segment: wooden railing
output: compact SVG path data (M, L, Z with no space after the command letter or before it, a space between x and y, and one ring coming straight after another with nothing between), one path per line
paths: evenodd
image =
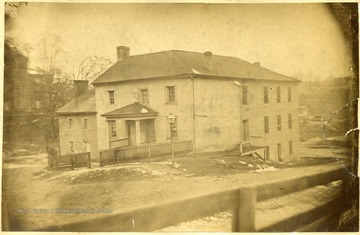
M251 136L249 140L241 142L240 145L239 149L240 151L240 155L243 155L248 153L254 150L258 147L265 148L265 140L263 137L257 136Z
M124 139L115 139L110 141L110 149L118 148L123 147L128 145L128 139L126 138L122 138Z
M167 156L171 154L171 143L168 142L164 143L151 142L153 143L149 143L135 146L129 146L115 149L105 150L100 150L100 164L101 166L118 163L125 162L138 161L136 160L146 159L150 161L153 158L157 158L163 156ZM174 152L177 154L184 154L189 153L192 149L192 141L174 141Z
M69 166L73 168L74 167L91 167L91 156L90 152L83 152L79 153L75 153L63 155L60 155L48 154L48 163L49 167L54 167Z
M182 222L193 220L207 216L210 216L223 211L232 210L232 232L255 232L255 209L256 203L265 200L304 190L319 185L324 185L331 182L339 180L344 180L349 174L343 169L337 169L328 172L286 180L279 182L262 185L256 187L231 189L206 195L202 195L185 199L172 201L165 203L158 204L144 208L129 210L113 215L87 221L43 228L38 231L62 231L85 232L126 232L130 231L141 232L152 231L178 224ZM278 231L285 232L296 231L302 228L311 228L311 224L316 220L325 216L332 212L339 201L340 200L336 199L314 209L287 219L262 229L260 231Z

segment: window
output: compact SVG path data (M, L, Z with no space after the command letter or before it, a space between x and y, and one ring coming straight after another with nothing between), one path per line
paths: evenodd
M69 118L68 121L68 128L71 129L72 129L73 123L73 119Z
M117 137L116 125L116 121L115 120L111 120L110 119L109 124L110 137L115 138Z
M268 87L266 87L268 86L264 87L264 102L266 105L269 101L268 100Z
M281 162L283 161L282 152L282 147L280 143L277 144L278 156L278 161Z
M83 120L84 129L88 129L88 120L89 119L85 118Z
M176 100L176 95L175 86L167 86L167 103L175 102Z
M290 130L292 127L292 114L288 114L288 126Z
M289 141L289 154L292 154L293 152L293 142L291 141Z
M269 120L268 116L265 116L264 119L264 127L265 133L269 133Z
M277 90L277 103L280 103L281 101L281 89L278 85Z
M270 149L268 145L267 145L265 149L265 158L266 160L270 160Z
M242 103L243 105L247 105L248 103L248 91L247 86L242 86Z
M292 94L291 87L288 87L288 102L292 102Z
M70 152L74 152L74 142L73 141L69 141L69 148Z
M148 89L140 89L140 101L146 103L150 102L149 101L149 96Z
M278 131L281 131L281 115L277 115L277 127Z
M114 91L108 91L109 103L110 104L114 104L115 102Z

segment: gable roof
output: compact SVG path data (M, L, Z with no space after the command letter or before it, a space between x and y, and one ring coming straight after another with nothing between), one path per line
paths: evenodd
M297 79L284 75L275 72L270 70L253 64L238 58L215 55L211 55L211 70L205 68L204 53L191 52L174 50L131 56L122 61L119 61L97 78L92 84L95 85L105 83L134 80L141 79L182 75L196 75L211 76L226 77L241 78L259 80L281 81L300 82Z
M122 107L107 113L101 115L101 116L108 117L137 117L152 116L156 116L158 113L151 108L140 103L136 102L135 103Z
M96 114L95 92L95 89L92 89L76 97L70 101L58 110L55 112L59 115L83 114Z

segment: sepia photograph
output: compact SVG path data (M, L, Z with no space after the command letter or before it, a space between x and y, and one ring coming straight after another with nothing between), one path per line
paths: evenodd
M359 232L358 123L357 119L359 90L358 4L354 2L323 3L244 3L233 1L213 3L184 3L176 2L148 3L122 2L103 3L55 2L4 2L4 27L2 97L2 184L1 231L84 232L154 232L158 233L187 232Z

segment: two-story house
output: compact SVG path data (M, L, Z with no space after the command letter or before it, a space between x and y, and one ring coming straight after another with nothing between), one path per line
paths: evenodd
M174 50L131 56L129 47L119 46L117 50L118 61L91 84L95 87L94 95L95 109L93 114L96 122L92 128L96 129L97 139L90 143L90 147L99 150L111 149L131 145L141 145L150 142L168 142L170 137L170 130L167 116L171 113L177 117L173 130L173 136L179 140L192 140L194 152L229 150L242 146L242 152L260 149L264 158L275 161L287 161L296 160L298 155L298 80L269 70L261 67L259 63L250 63L238 58L214 55L210 52L200 53ZM78 135L72 135L73 140L68 140L71 135L67 133L64 137L62 152L82 147L74 147ZM65 122L60 120L60 132L69 127L69 119ZM80 105L81 101L75 101ZM255 145L259 147L251 149Z

